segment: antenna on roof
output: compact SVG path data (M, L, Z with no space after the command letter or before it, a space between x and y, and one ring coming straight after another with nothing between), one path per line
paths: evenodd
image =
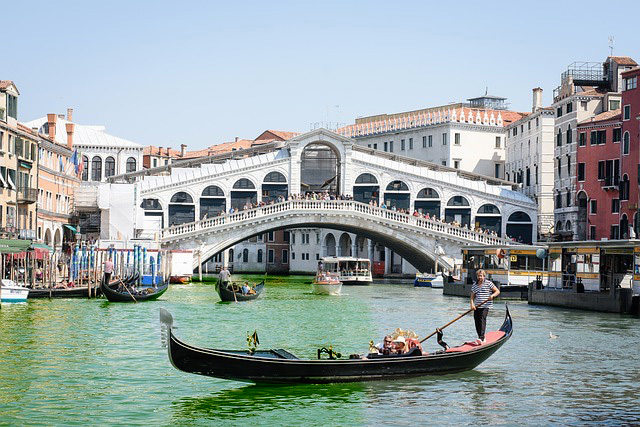
M615 40L614 36L610 35L608 38L609 47L610 51L610 56L613 56L613 51Z
M488 86L486 86L485 96L489 95L488 94Z

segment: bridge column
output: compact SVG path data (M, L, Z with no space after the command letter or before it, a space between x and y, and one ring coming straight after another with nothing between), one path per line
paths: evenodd
M388 274L392 272L392 252L390 248L385 247L385 274Z
M340 245L339 245L338 241L336 241L335 248L335 252L336 256L343 256Z
M222 264L224 268L228 267L229 259L229 257L228 250L224 250L221 255L222 255Z
M375 246L372 240L370 239L368 239L368 257L371 263L372 266L374 262L375 253L374 255Z
M357 244L355 240L352 240L351 251L351 255L352 257L356 257L358 256L357 249Z

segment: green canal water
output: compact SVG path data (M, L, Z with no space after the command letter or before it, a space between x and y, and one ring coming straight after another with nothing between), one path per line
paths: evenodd
M309 277L268 277L266 292L257 300L243 303L220 303L212 284L173 285L159 301L135 304L109 303L102 299L34 300L25 304L3 305L0 311L0 425L112 426L307 425L335 426L346 425L640 425L640 318L533 306L521 302L509 303L514 321L514 337L477 370L455 375L367 383L288 386L259 386L181 373L172 367L160 340L159 307L172 311L180 338L197 346L245 349L247 332L258 331L262 348L282 347L301 357L314 357L316 349L330 345L344 354L365 352L371 339L377 341L398 326L425 335L468 309L467 299L443 296L440 290L403 285L379 284L366 287L344 287L340 297L317 296L309 293ZM446 330L445 340L452 344L475 337L472 317L467 316ZM504 316L504 303L497 302L488 320L488 329L499 328Z

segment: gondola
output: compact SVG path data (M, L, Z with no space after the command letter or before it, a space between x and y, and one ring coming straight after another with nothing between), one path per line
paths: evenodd
M142 293L132 294L126 291L122 292L118 291L118 285L122 283L126 286L130 286L134 284L138 276L135 275L127 279L111 281L108 286L103 283L102 282L100 287L105 297L111 302L132 302L149 301L157 299L167 290L169 285L168 281L167 281L157 287L145 286L140 289L146 290L147 293Z
M512 336L512 319L507 307L504 322L499 330L486 333L486 343L482 345L473 345L469 343L424 355L416 348L406 354L398 355L386 355L370 354L366 358L356 357L345 359L320 359L320 349L318 353L318 360L300 359L284 349L259 350L252 353L248 351L222 350L195 347L182 342L173 333L173 319L170 313L164 309L160 309L160 319L163 326L163 342L167 345L169 358L174 367L185 372L225 379L257 383L317 383L354 382L456 373L473 369L482 363L501 347Z
M241 301L246 301L253 300L259 297L263 290L265 285L264 281L260 282L255 288L255 294L251 294L243 295L242 292L234 292L230 289L224 286L220 286L220 282L219 279L216 283L215 288L219 295L221 300L226 302ZM233 283L240 288L243 284L235 282L237 283Z

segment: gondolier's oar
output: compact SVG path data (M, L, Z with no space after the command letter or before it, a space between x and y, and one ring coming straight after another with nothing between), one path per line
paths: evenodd
M130 295L135 303L137 303L138 302L128 288L124 282L120 279L118 279L119 281L127 291Z
M465 312L453 320L449 322L440 328L433 332L419 342L421 343L425 341L437 333L455 322L468 314L473 311L475 310L471 309L470 309ZM492 297L489 297L476 306L476 309L492 299Z

